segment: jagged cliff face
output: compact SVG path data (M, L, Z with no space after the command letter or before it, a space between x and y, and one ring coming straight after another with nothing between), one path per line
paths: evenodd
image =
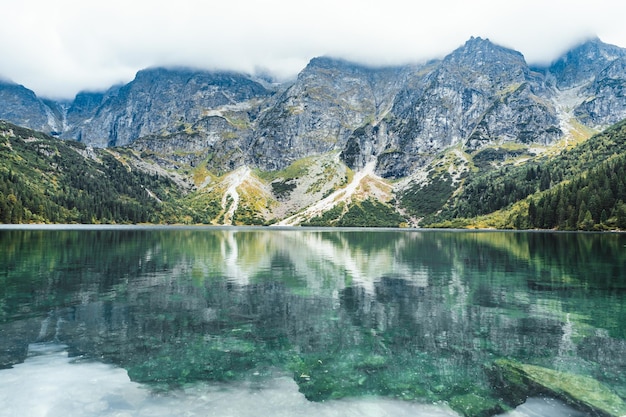
M461 144L469 153L481 147L496 142L550 143L561 136L556 110L549 100L551 92L543 86L543 75L531 71L520 53L493 44L487 40L473 38L428 71L414 75L414 81L398 92L386 122L354 132L343 154L347 164L356 167L363 164L363 157L359 154L371 144L377 144L377 172L384 177L398 178L406 176L433 159L442 149Z
M585 97L584 101L576 108L575 113L578 119L588 126L600 128L608 124L616 123L624 118L626 114L626 55L613 61L594 78L595 79L582 90Z
M585 125L597 129L601 129L626 118L626 98L624 94L624 86L626 86L626 49L604 43L596 38L577 46L553 63L547 70L547 79L549 83L554 83L557 90L575 92L571 95L576 98L573 114L575 118Z
M37 97L34 92L21 85L6 81L0 80L0 118L10 121L16 124L36 130L47 132L54 132L59 130L59 120L55 119L53 109L47 106L44 101Z
M588 41L572 49L558 59L549 67L549 71L554 77L558 88L564 90L580 86L591 82L606 68L615 60L626 57L626 50L617 46L605 44L596 38Z
M520 53L493 45L488 40L472 39L464 45L446 57L434 71L425 77L420 90L407 92L398 98L394 104L393 112L395 119L393 124L402 144L411 142L415 151L434 149L457 144L466 140L472 133L480 120L509 90L530 80L529 69Z
M259 118L250 151L250 162L264 169L270 170L279 169L300 158L342 148L353 131L359 127L377 120L386 112L402 83L406 70L402 68L373 69L327 58L317 58L312 60L299 76L295 83L283 92L278 94L269 107Z
M527 145L548 145L568 135L568 127L576 122L598 130L626 117L626 50L593 39L573 49L549 67L530 69L520 52L501 47L481 38L473 38L443 59L423 65L388 68L371 68L331 58L314 58L293 83L271 87L242 74L157 68L140 71L132 82L100 93L82 92L70 103L43 100L24 87L9 83L0 83L0 117L25 126L52 133L62 138L75 139L96 147L129 146L169 168L206 166L211 171L225 173L245 165L268 171L280 170L303 158L336 152L348 167L358 171L372 164L377 175L389 178L408 177L430 162L437 154L453 146L471 154L485 147L510 143Z
M69 132L69 136L97 146L125 146L142 137L157 134L169 134L183 130L196 123L212 111L230 105L236 105L253 99L267 96L268 92L263 86L239 74L229 73L211 73L185 69L175 70L159 68L140 71L132 82L108 94L107 98L97 107L93 117L75 125Z

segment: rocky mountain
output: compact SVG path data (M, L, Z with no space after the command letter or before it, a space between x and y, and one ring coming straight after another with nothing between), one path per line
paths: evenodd
M467 43L450 54L411 85L406 86L399 92L387 117L389 121L358 139L357 149L361 149L365 143L386 140L378 156L377 172L384 177L398 178L407 176L429 162L440 152L449 147L459 145L470 153L487 144L509 142L536 143L544 144L551 143L562 136L556 110L549 99L551 93L544 87L542 75L531 71L520 53L494 44L481 38L472 38ZM387 133L381 135L381 129Z
M152 68L139 71L133 81L102 92L80 92L73 101L59 102L39 98L27 88L8 82L0 82L0 119L47 133L62 139L74 139L90 147L116 149L123 146L131 166L169 177L203 202L214 201L215 215L195 220L219 223L235 221L238 208L261 222L303 223L330 210L346 214L355 202L371 199L394 211L419 218L421 211L401 207L416 196L447 183L426 206L440 207L457 187L462 186L468 173L535 160L582 141L626 117L626 50L594 39L575 47L546 67L530 67L521 53L474 37L440 60L420 64L394 67L370 67L328 57L313 58L293 82L276 85L244 74L177 68Z
M314 58L293 83L272 88L243 74L203 71L184 68L153 68L139 71L132 82L103 92L81 92L70 103L42 100L25 87L5 82L0 85L0 118L34 129L54 133L65 139L74 139L96 147L125 146L147 136L158 137L184 132L218 138L223 128L206 119L230 114L230 125L238 130L224 136L237 136L239 147L247 150L239 161L267 170L281 169L300 158L335 150L346 150L345 162L357 169L373 156L379 159L379 174L402 178L424 163L423 156L457 144L475 150L494 141L549 144L569 133L563 129L563 109L575 108L568 114L591 128L604 128L626 116L626 100L622 93L626 78L624 67L626 50L592 39L570 50L547 68L530 68L520 53L494 44L487 39L472 38L442 60L423 65L386 68L372 68L332 58Z
M622 56L614 60L601 71L597 75L592 82L582 87L582 95L585 97L581 104L575 109L575 116L583 123L589 126L597 128L601 128L609 124L616 123L624 118L626 111L626 80L623 75L626 74L626 56Z
M225 106L240 105L253 99L266 97L269 93L263 86L242 75L233 73L215 73L185 69L175 69L155 68L139 71L134 80L126 85L110 90L103 95L90 94L76 97L82 101L69 109L77 108L75 113L68 112L70 116L82 112L87 116L70 126L62 137L72 138L98 147L127 145L144 136L158 134L168 134L187 129L209 115L211 110Z
M571 49L551 64L549 68L549 72L555 79L557 88L564 90L576 87L593 82L596 77L614 61L626 57L626 50L616 46L603 43L599 38L593 38Z
M267 170L281 169L298 159L343 148L354 130L364 125L377 122L388 112L394 97L402 86L404 80L413 68L370 68L330 58L314 58L300 74L294 84L282 92L278 93L267 110L259 118L250 148L251 163Z
M35 130L47 132L57 132L62 129L60 121L58 117L58 105L51 101L47 101L40 98L32 91L21 85L0 79L0 119L4 119L10 121L19 125L31 128Z

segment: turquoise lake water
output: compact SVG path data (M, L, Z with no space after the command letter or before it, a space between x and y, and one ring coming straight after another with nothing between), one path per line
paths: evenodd
M270 228L77 227L0 228L0 411L0 415L67 416L208 416L304 415L319 416L463 416L462 403L471 397L482 404L496 404L492 414L564 416L585 415L552 398L534 398L510 412L505 393L495 385L488 371L495 360L503 358L594 378L626 400L626 234L401 230L274 229Z

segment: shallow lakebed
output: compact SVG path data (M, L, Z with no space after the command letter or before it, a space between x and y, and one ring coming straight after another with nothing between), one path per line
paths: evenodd
M520 395L494 373L494 364L504 360L594 380L623 400L626 389L626 234L523 232L481 232L417 230L140 227L39 227L0 228L0 415L84 416L203 415L227 416L266 415L391 416L588 415L590 410L574 410L564 403L569 399L534 389Z

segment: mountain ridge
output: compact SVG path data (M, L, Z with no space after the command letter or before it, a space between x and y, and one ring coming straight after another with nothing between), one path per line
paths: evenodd
M208 216L191 215L189 221L219 224L225 222L245 224L242 218L265 224L296 217L301 225L318 216L335 221L366 201L369 209L403 213L408 224L417 225L425 213L412 207L442 208L454 192L458 193L469 178L483 172L532 161L573 146L626 117L626 50L594 39L571 49L547 67L530 67L519 52L474 36L442 59L420 64L390 67L371 67L329 57L313 58L294 81L276 86L239 73L202 71L186 68L151 68L139 71L133 81L102 92L80 92L73 101L59 102L40 99L23 86L0 84L0 118L48 132L60 139L75 139L90 148L123 149L119 154L131 166L171 178L191 197L215 207ZM247 172L239 185L221 187L220 183L236 172ZM317 210L307 208L333 194L337 199ZM24 94L24 104L8 93L12 89ZM248 183L248 194L236 195L234 191ZM406 196L415 194L427 199L420 203ZM323 212L333 210L337 215L333 220ZM344 187L360 191L356 193L340 192Z
M140 70L132 82L97 93L80 92L72 101L58 101L35 98L41 103L31 107L38 116L38 124L29 119L21 120L9 111L16 106L8 97L2 100L5 104L0 107L0 117L37 130L46 131L62 138L74 139L100 147L129 144L140 137L167 131L171 133L178 122L193 123L202 118L202 111L213 109L231 92L243 94L231 86L222 85L216 95L204 95L199 99L191 100L201 91L188 88L190 79L195 78L201 89L215 88L224 75L238 78L241 84L247 79L250 83L247 97L239 95L230 98L231 104L255 97L265 97L274 93L248 75L231 72L204 71L183 67L157 67ZM394 91L372 91L373 97L356 97L351 103L361 102L361 108L354 124L372 117L367 101L375 101L378 116L385 112L384 104L390 101L389 95L416 90L428 75L419 72L433 72L424 69L436 67L437 77L429 82L451 81L454 76L465 76L472 87L462 93L471 95L475 91L482 92L495 88L504 91L524 82L531 83L534 90L549 88L552 79L555 87L579 87L584 80L588 85L585 99L597 95L599 89L608 87L596 78L595 87L590 84L592 76L596 76L612 62L626 56L623 48L602 43L597 37L573 48L548 66L541 68L529 68L520 52L494 44L487 39L473 37L441 60L423 64L389 67L371 67L352 63L346 60L327 57L313 58L294 82L274 87L278 95L310 82L315 77L334 77L371 84L369 90L375 90L371 80L377 76L384 82L400 84ZM595 123L594 127L605 127L617 121L606 122L606 112L595 111L589 120ZM324 105L333 104L332 96L323 97L318 94L315 98ZM270 110L277 104L270 100L262 106L265 111ZM340 106L343 112L355 110L346 105ZM393 105L400 110L402 96ZM105 105L117 97L118 105ZM91 105L84 106L87 97L93 99ZM317 91L300 87L305 94ZM546 95L547 91L535 91L535 95ZM174 92L166 90L168 85L178 89ZM123 104L137 107L132 109L123 109ZM168 110L163 106L175 107L176 111ZM24 87L24 94L34 94ZM578 115L584 118L585 113L579 110ZM335 91L335 98L344 98ZM152 117L145 117L145 112L150 112ZM348 128L354 128L353 123L348 123ZM0 91L10 85L5 83ZM613 79L607 73L604 78ZM498 58L507 55L505 59Z

